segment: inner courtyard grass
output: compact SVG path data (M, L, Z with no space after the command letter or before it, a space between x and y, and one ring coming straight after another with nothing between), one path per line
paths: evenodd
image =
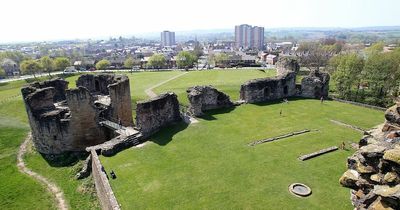
M290 209L351 209L348 190L340 187L337 180L346 168L346 158L354 151L339 151L304 162L296 161L297 156L330 146L338 145L343 141L358 141L360 134L352 130L333 124L328 120L333 119L362 127L367 129L383 121L383 112L372 110L335 102L327 102L321 106L317 100L296 100L287 104L245 105L233 110L222 110L208 113L199 123L188 126L181 124L164 129L150 140L150 144L140 149L129 149L111 158L101 158L107 170L113 169L119 178L110 182L123 209L137 208L142 209L229 209L233 208L270 209L286 207ZM16 165L16 152L29 130L25 108L19 90L27 81L18 81L0 85L0 209L55 209L53 199L43 186L29 177L18 172ZM74 178L81 161L72 166L57 167L51 166L37 151L31 150L26 154L25 161L27 166L55 183L63 190L70 209L98 209L99 205L93 191L92 179L78 180ZM186 89L191 86L210 84L230 95L233 100L238 100L240 84L250 79L271 76L276 72L269 70L264 72L257 70L213 70L209 71L190 72L155 89L156 93L173 91L177 93L182 104L187 105ZM130 79L132 102L148 99L144 90L168 79L183 73L181 70L167 72L152 72L126 73ZM320 130L307 134L253 147L246 146L249 142L306 128ZM312 187L313 195L305 199L294 198L286 192L289 184L296 181L305 183ZM72 88L78 76L71 76L66 78ZM279 108L283 108L284 117L279 117Z
M322 106L319 100L292 100L287 104L277 103L257 105L244 105L232 110L219 110L210 112L198 123L188 126L180 124L166 128L151 138L149 144L139 148L132 148L124 151L113 157L100 157L107 171L114 170L118 178L110 181L115 194L123 209L352 209L349 197L349 190L340 186L337 180L346 169L346 158L354 152L341 150L302 162L298 160L298 156L332 146L337 146L342 142L358 142L362 133L331 123L331 118L367 129L383 122L382 112L327 100ZM246 145L250 142L304 129L312 129L309 133L251 147ZM305 198L296 198L288 192L288 186L295 182L305 183L312 188L312 196ZM282 108L283 116L278 115Z

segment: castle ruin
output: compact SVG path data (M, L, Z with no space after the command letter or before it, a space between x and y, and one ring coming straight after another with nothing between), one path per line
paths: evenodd
M187 89L187 94L190 104L188 112L194 116L202 116L204 111L223 108L228 108L234 105L231 101L229 96L224 93L219 91L215 88L211 86L195 86Z
M103 121L113 121L125 126L133 126L130 93L129 80L126 76L118 75L82 75L77 82L77 88L72 89L68 89L68 82L62 79L55 79L39 83L40 82L33 83L21 89L32 132L33 141L38 151L44 154L60 154L64 152L76 152L85 151L85 147L101 144L114 136L113 132L105 129L101 123Z
M307 98L314 98L318 99L322 97L327 98L329 89L329 74L320 72L311 71L309 75L302 78L302 82L301 85L296 85L296 75L300 68L300 66L294 58L286 57L281 57L277 64L277 77L255 79L248 81L241 85L240 94L240 99L248 103L258 103L276 100L295 96Z

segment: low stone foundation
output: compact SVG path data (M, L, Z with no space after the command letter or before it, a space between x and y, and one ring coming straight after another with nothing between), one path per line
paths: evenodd
M304 155L300 156L299 159L299 160L304 161L321 155L332 152L338 150L338 147L336 146L332 146L334 147L330 147L325 149L319 150L319 151Z
M264 143L269 142L270 142L293 136L303 134L309 132L311 131L307 129L306 129L305 130L297 131L283 135L275 137L273 137L265 139L252 142L247 145L252 146L253 146Z

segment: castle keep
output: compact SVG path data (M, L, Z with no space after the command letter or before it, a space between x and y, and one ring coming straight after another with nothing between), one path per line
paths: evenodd
M118 122L125 126L133 126L130 93L129 80L126 76L118 75L82 75L77 81L77 88L73 89L68 89L68 82L61 79L55 79L39 83L33 83L21 90L29 120L34 143L38 151L45 154L58 154L68 151L85 151L86 147L102 143L113 137L113 133L103 128L100 122L106 120Z

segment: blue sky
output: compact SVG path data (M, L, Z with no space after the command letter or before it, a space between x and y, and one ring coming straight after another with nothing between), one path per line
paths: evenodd
M0 33L0 42L42 40L106 37L110 36L129 35L166 30L181 31L199 29L220 29L232 28L236 25L244 23L272 28L279 27L342 27L387 26L400 26L400 0L251 0L125 0L0 0L0 6L1 10L0 15L2 29Z

